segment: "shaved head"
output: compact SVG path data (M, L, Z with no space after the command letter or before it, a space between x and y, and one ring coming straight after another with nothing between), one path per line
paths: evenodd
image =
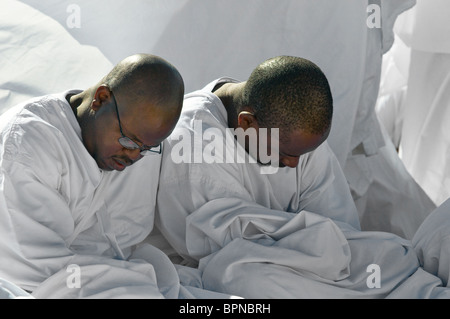
M253 71L246 84L243 92L241 105L252 107L259 124L264 127L277 128L288 133L298 129L311 134L322 134L328 131L331 125L333 109L333 103L332 96L327 78L317 65L310 61L299 57L279 56L265 61Z
M86 148L95 160L100 168L107 170L121 170L142 158L141 150L159 147L165 138L170 135L179 119L182 110L184 91L184 83L182 77L176 68L168 62L160 57L148 54L138 54L127 57L120 62L99 82L94 86L80 93L70 97L70 102L81 128L83 141ZM134 144L128 147L123 145L119 140L125 137Z
M182 77L176 68L168 62L160 57L148 54L137 54L126 58L117 64L113 70L101 81L112 89L116 94L126 96L128 102L132 105L138 105L144 102L151 102L154 106L162 108L179 107L179 103L182 99L184 94L184 85Z
M162 58L154 55L146 54L137 54L128 57L117 64L113 69L102 81L106 85L113 91L116 97L120 102L119 111L122 115L125 127L131 118L135 126L139 124L143 127L151 125L153 137L157 137L163 139L169 135L179 119L183 102L184 90L184 83L182 77L176 68L171 64Z

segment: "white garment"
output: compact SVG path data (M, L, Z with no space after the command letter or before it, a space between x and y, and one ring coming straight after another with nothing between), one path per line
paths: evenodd
M450 298L450 290L444 286L438 277L424 271L419 266L419 261L410 241L401 238L391 233L358 231L343 222L334 222L322 216L305 211L295 214L287 214L283 215L276 211L264 212L257 208L246 206L231 215L228 211L200 209L189 216L188 235L192 241L198 240L199 246L205 255L212 250L208 242L220 239L223 248L201 259L200 266L204 288L220 292L237 294L245 298L397 298L405 299ZM230 204L240 205L235 200L231 199ZM217 227L219 221L228 227Z
M217 163L222 157L207 157L213 140L216 154L228 153L236 144L238 150L243 147L231 137L232 147L227 142L227 113L220 99L210 91L217 83L233 81L227 78L222 78L207 85L204 89L186 95L182 114L177 126L165 144L157 203L156 225L190 266L198 265L203 289L249 298L442 298L450 297L450 291L442 288L442 280L419 269L419 261L410 241L386 232L363 232L359 230L357 213L344 176L333 153L325 142L314 151L301 156L298 167L280 169L276 174L262 174L258 163ZM180 155L195 161L197 163L183 163ZM189 275L183 272L183 281L190 282ZM207 132L215 128L214 140ZM374 271L378 271L378 281L371 276ZM201 120L200 133L196 123Z
M0 299L33 299L33 297L28 293L16 285L8 281L1 278L0 279Z
M44 96L14 107L0 117L0 252L1 258L0 277L10 281L28 291L36 292L37 298L102 297L117 297L178 298L179 281L174 267L159 250L149 249L145 259L141 249L139 260L132 256L132 247L142 241L152 229L161 156L145 157L123 172L113 171L101 171L83 145L80 127L70 106L65 98L66 94L81 92L74 90L61 94ZM70 276L73 263L80 269L81 287L74 289L65 283Z
M437 276L442 279L444 285L448 287L450 283L449 281L450 277L450 200L450 198L443 203L434 211L430 214L417 231L413 239L413 243L418 255L423 268L430 273Z
M185 267L181 266L177 269L163 252L151 245L141 243L127 260L114 259L109 257L86 255L76 255L72 258L67 266L47 279L33 291L32 296L38 299L72 299L79 298L102 299L120 298L133 299L218 299L241 298L236 296L205 290L201 283L197 284L193 279L200 278L199 271L192 269L188 269L192 281L185 285L181 285L177 271L183 272ZM78 287L74 276L77 272L80 276Z
M160 230L179 254L188 260L195 262L204 255L198 252L199 247L189 239L186 229L186 220L191 213L204 209L227 211L231 214L239 212L239 207L232 201L237 201L245 210L247 205L260 209L261 213L273 210L283 214L297 213L303 210L307 210L335 220L343 221L359 229L358 215L341 169L333 153L325 142L314 151L301 156L297 168L280 168L276 174L261 174L261 166L257 163L205 163L206 158L200 160L200 163L185 163L177 164L175 158L178 154L178 143L194 136L191 154L196 155L195 141L197 132L193 124L194 120L202 120L203 139L199 141L205 148L210 142L205 132L212 128L222 133L221 146L226 145L227 149L236 147L244 153L246 152L239 143L227 143L227 114L224 106L218 97L211 92L216 83L234 81L225 77L211 83L203 89L185 96L182 114L177 126L165 144L158 196L156 220ZM206 238L206 245L211 245L213 249L221 247L221 242L211 242ZM187 131L189 136L181 138L177 137ZM218 221L217 228L228 227ZM191 148L184 151L191 152Z

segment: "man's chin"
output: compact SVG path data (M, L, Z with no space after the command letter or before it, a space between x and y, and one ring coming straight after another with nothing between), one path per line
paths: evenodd
M96 160L97 166L103 171L112 171L115 169L105 163L105 161L101 160Z
M263 163L258 160L257 159L258 164L264 167L274 167L283 168L287 166L282 163L283 162L278 162L278 165L272 165L272 162Z

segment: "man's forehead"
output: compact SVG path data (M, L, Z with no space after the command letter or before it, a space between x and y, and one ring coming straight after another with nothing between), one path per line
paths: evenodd
M281 138L279 144L279 149L284 155L292 157L298 157L315 149L323 143L327 139L327 134L314 134L306 132L302 130L296 130L289 133Z
M138 143L143 144L148 146L152 146L160 143L164 139L166 134L167 128L160 126L161 120L158 115L153 116L129 116L126 121L122 124L123 133Z

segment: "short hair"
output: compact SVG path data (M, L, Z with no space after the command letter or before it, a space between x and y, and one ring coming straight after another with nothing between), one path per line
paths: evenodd
M279 128L281 132L289 133L296 129L300 129L313 134L324 134L331 126L333 111L333 99L327 78L318 66L312 62L304 58L289 56L279 56L265 61L252 72L245 86L242 97L242 105L251 107L260 126L270 128Z

